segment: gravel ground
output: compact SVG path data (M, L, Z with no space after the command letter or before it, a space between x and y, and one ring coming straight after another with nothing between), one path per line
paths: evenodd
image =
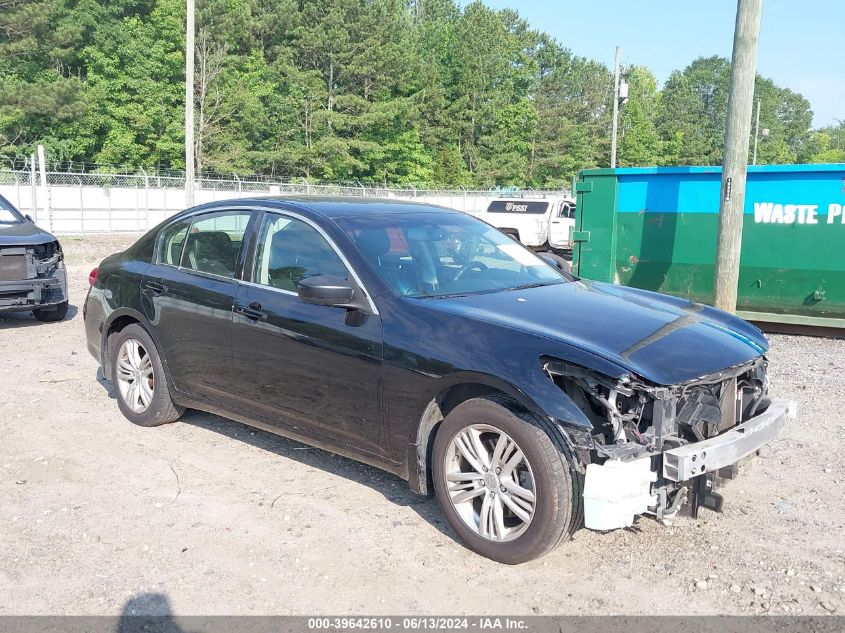
M190 411L180 423L150 430L133 426L122 417L85 346L81 310L89 270L106 254L125 247L133 236L65 237L73 307L62 324L40 324L27 314L0 319L0 359L6 375L0 410L0 614L119 614L124 611L157 612L166 602L178 614L449 613L480 614L820 614L845 612L845 467L835 456L845 453L845 431L838 413L845 409L845 340L773 335L770 359L774 395L799 400L799 417L774 444L722 490L727 500L723 514L702 511L699 521L681 517L668 526L643 517L630 529L604 533L583 531L544 559L516 567L502 566L476 556L456 542L433 500L415 497L399 479L366 466L207 414Z

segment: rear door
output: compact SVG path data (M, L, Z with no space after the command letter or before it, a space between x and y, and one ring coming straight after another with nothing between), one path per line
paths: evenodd
M328 275L347 279L360 288L360 284L337 248L315 224L293 214L267 212L258 233L254 258L245 272L245 281L237 292L233 329L233 382L241 396L241 405L248 413L278 425L291 427L376 454L383 454L381 407L382 323L378 313L304 303L297 295L297 282L306 277Z
M142 280L142 302L153 330L152 335L160 346L175 387L183 392L222 404L232 404L233 398L229 385L231 365L232 310L239 283L236 279L242 267L243 245L253 214L249 209L228 209L193 216L165 227L159 237L155 264L149 268Z

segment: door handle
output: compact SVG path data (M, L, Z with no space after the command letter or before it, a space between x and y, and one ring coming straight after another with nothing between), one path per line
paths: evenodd
M256 302L252 302L247 307L240 304L235 304L235 312L252 321L265 320L267 319L267 313L263 311L260 303Z
M167 287L164 283L156 281L150 280L145 280L142 285L146 289L150 290L156 294L160 294L167 291Z

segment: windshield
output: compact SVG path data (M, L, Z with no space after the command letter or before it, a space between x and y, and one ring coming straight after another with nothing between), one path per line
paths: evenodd
M0 196L0 224L10 224L19 223L23 221L21 217L14 208L6 199Z
M528 249L487 224L467 215L446 213L420 213L385 216L346 218L338 221L382 279L399 294L410 297L433 297L488 292L561 283L567 281L558 271Z

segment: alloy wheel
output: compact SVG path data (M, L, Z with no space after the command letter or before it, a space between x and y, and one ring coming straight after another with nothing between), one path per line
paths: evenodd
M153 399L155 387L155 378L151 358L144 347L137 339L129 338L123 342L119 350L116 369L118 390L125 404L135 413L142 413L148 409Z
M481 537L500 542L513 540L525 532L534 517L536 505L536 486L533 471L522 450L509 435L491 425L475 424L464 428L453 437L446 452L444 467L446 486L452 505L465 524Z

